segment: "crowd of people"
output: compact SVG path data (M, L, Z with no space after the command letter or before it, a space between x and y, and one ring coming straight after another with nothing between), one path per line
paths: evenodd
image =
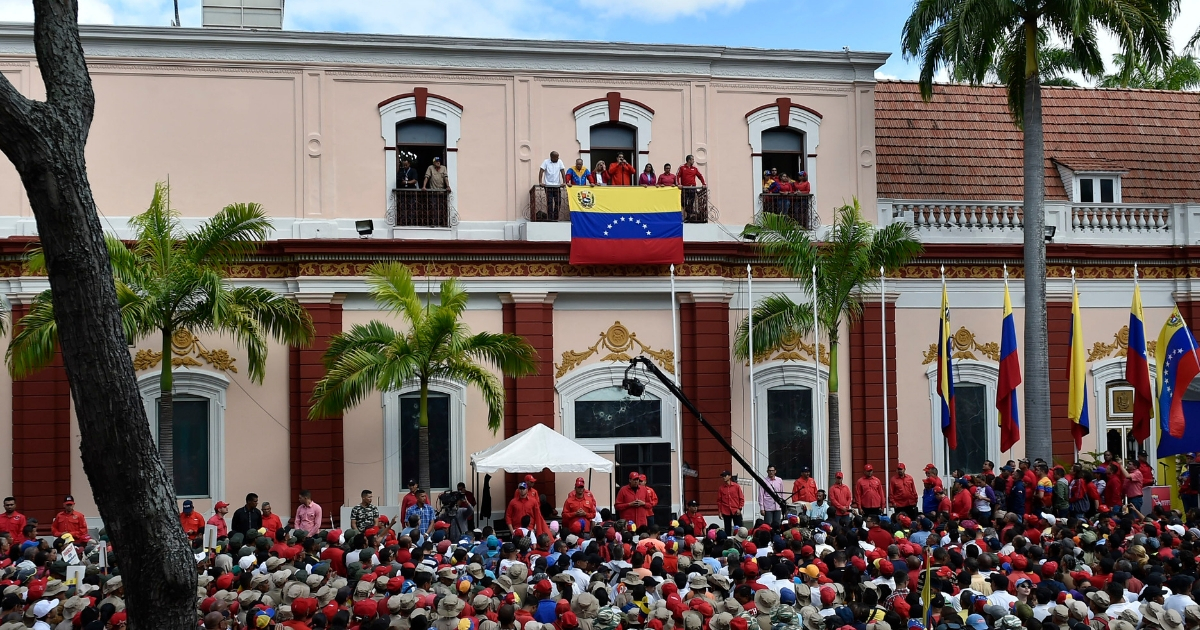
M735 477L723 470L711 520L694 499L678 517L665 517L655 492L637 472L617 492L612 509L599 506L581 477L558 509L536 490L534 477L519 480L500 524L477 527L474 498L462 484L431 502L414 479L402 499L399 523L386 518L365 489L343 529L326 528L320 507L302 492L296 514L285 524L252 494L226 524L229 506L221 503L207 520L186 502L180 519L194 546L198 585L196 603L202 628L471 630L889 630L896 628L942 630L1200 630L1197 558L1200 553L1200 521L1192 491L1188 512L1138 502L1133 490L1152 483L1153 471L1113 459L1086 471L1021 460L954 479L948 490L932 464L918 483L901 464L885 486L870 465L848 486L840 472L828 488L819 488L807 469L787 488L771 467L758 497L759 519L743 524L745 498ZM101 568L102 530L94 539L74 528L82 519L67 496L61 521L68 529L39 539L9 497L0 524L1 630L120 629L125 620L120 560L109 552ZM82 581L67 583L68 566L85 566ZM205 546L204 531L209 524L219 531L217 543Z

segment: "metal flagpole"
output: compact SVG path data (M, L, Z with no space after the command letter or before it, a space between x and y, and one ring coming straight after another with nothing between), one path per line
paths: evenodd
M674 352L673 360L674 374L674 379L677 386L681 386L679 359L679 330L675 280L675 266L673 263L670 267L670 289L671 299L672 333ZM676 404L675 409L675 433L676 453L679 460L678 472L680 476L679 492L680 504L679 512L682 513L686 508L686 498L684 490L684 465L682 445L682 422L680 405Z
M1073 309L1077 300L1076 275L1076 270L1072 266L1071 271ZM1073 363L1074 359L1074 347L1071 348L1070 376L1073 377L1074 367ZM1072 337L1071 341L1072 347L1074 342L1074 327L1076 323L1073 311L1072 316ZM1068 416L1072 411L1070 407L1071 403L1070 398L1073 394L1069 387L1068 410ZM1078 461L1079 448L1077 445L1074 450L1074 461ZM1086 405L1086 379L1082 385L1084 389L1085 403ZM1073 438L1072 445L1079 443ZM1079 418L1076 418L1076 423L1078 423Z
M756 406L754 383L754 364L755 360L753 328L753 310L754 306L752 282L752 270L751 265L747 263L748 313L748 344L749 366L750 414L750 442L755 462L757 466L758 452L756 439L757 417L755 412Z
M1003 264L1003 275L1005 291L1007 296L1009 287L1008 280L1007 264ZM1009 453L1008 455L1010 461L1013 455L1013 445L1010 445ZM1002 323L1002 329L1004 326L1003 321Z
M816 421L813 427L820 426L821 420L821 409L819 369L819 333L817 267L813 264L812 269L812 307L814 320L813 349L814 382L813 397ZM826 485L831 481L827 478Z
M886 302L885 279L885 270L882 265L880 269L881 299L881 339L882 361L883 405L884 462L884 502L885 510L888 503L890 484L890 450L888 425L889 421L888 412L887 356L886 335Z

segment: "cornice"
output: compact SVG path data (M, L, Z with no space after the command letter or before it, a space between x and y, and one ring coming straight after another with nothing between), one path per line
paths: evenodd
M386 66L577 73L614 73L682 76L816 80L847 82L874 81L874 70L886 63L889 53L789 50L609 42L460 38L369 34L87 25L81 25L80 34L86 52L91 58L175 59L353 66ZM31 23L0 23L0 54L33 55Z

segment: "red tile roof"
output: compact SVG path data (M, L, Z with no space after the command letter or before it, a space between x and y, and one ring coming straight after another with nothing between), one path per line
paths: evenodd
M1011 120L1003 87L995 86L936 85L932 102L923 102L915 82L883 81L875 87L878 197L904 199L1006 200L1022 198L1022 136ZM1044 87L1043 92L1047 199L1068 199L1054 161L1077 170L1121 171L1124 203L1200 202L1200 93L1192 92Z

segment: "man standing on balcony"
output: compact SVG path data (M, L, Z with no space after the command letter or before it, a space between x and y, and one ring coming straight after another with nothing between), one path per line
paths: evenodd
M417 171L411 167L410 159L406 155L401 158L401 166L398 172L397 183L397 187L401 189L419 189L419 183L417 179Z
M561 202L561 191L566 179L566 165L561 161L557 151L552 151L549 158L543 161L539 173L539 185L545 187L547 219L551 221L557 221Z
M442 166L441 156L435 156L431 164L425 172L424 187L427 190L449 191L450 189L448 178L448 172L445 166Z
M566 182L568 186L579 185L592 185L592 172L584 166L582 158L577 158L574 166L566 171Z
M616 162L608 166L608 175L609 185L618 186L627 186L632 185L635 174L635 170L632 164L626 161L623 153L618 153Z
M682 195L684 218L690 222L704 222L696 205L697 194L696 187L701 186L706 186L706 182L700 170L696 167L693 155L686 155L685 164L679 167L677 174L679 187L683 188Z

